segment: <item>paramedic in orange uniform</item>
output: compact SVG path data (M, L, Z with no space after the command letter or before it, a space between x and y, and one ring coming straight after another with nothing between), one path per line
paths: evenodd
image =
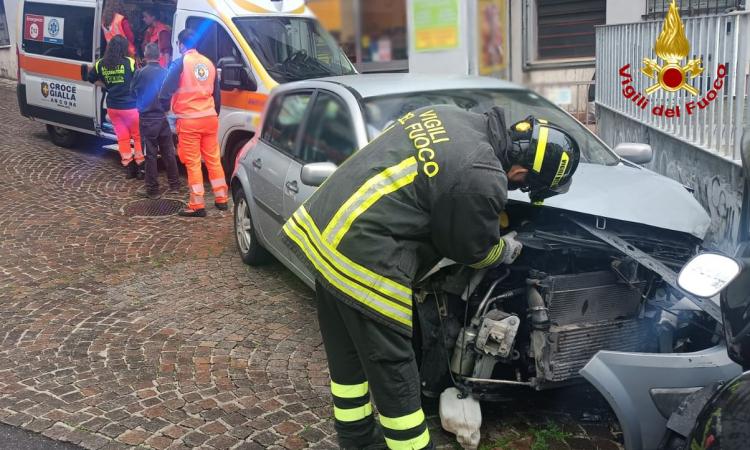
M136 48L134 42L134 35L131 27L127 19L124 14L124 8L121 0L108 0L105 5L102 17L102 29L105 40L108 44L114 36L123 36L128 42L128 52L130 57L135 57L135 52Z
M178 135L178 156L186 167L190 192L188 207L178 214L185 217L206 217L201 159L205 162L217 209L228 210L228 192L223 169L221 163L217 135L220 104L220 90L216 69L209 59L197 52L195 48L198 38L192 29L185 29L178 34L179 50L183 56L174 61L162 86L159 97L165 111L171 108L177 119L176 127Z
M144 52L146 46L151 43L157 44L159 49L160 54L159 63L163 68L167 68L171 59L172 48L171 47L171 28L159 20L157 9L150 7L144 10L142 15L143 21L147 28L144 33L143 44Z

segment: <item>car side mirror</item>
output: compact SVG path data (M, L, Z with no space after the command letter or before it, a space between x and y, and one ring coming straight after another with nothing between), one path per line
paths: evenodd
M317 162L307 164L302 167L300 177L301 181L306 185L316 187L322 185L324 181L332 175L338 167L330 162Z
M698 297L705 298L711 298L719 294L725 289L739 276L743 269L742 264L733 258L716 253L703 253L696 256L685 265L680 272L677 282L679 287L685 291Z
M256 91L258 87L255 79L250 70L242 64L236 63L227 63L221 65L220 80L220 86L221 90L230 91L236 89L251 91Z
M622 158L636 164L645 164L651 162L653 158L653 150L649 144L637 143L619 143L614 149L615 153Z

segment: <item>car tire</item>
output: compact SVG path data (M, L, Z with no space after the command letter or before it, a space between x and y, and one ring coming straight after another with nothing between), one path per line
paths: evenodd
M46 128L52 142L59 147L67 148L71 148L75 146L79 139L80 135L81 134L75 131L52 125L47 125Z
M249 205L242 190L235 191L234 200L234 219L235 241L242 260L246 265L257 266L266 264L271 261L271 256L267 250L262 247L257 237L252 219Z

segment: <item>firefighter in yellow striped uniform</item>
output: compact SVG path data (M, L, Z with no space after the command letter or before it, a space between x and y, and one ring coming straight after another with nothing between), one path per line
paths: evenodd
M315 272L319 322L329 363L336 430L342 448L430 449L432 445L420 401L419 373L412 345L412 283L443 257L477 268L512 263L522 248L513 233L501 237L498 218L506 203L508 189L527 189L533 202L565 191L578 164L580 153L575 140L558 127L530 117L508 130L500 107L481 115L445 105L418 109L397 119L378 138L347 160L283 226L283 241ZM380 427L374 421L371 394L380 415Z

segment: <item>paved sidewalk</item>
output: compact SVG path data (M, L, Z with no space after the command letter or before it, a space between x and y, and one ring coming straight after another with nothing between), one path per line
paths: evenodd
M138 446L153 448L335 448L325 359L310 291L278 263L261 269L243 266L233 244L231 212L210 211L207 219L125 217L121 209L134 199L141 182L124 180L115 153L102 151L92 143L77 151L57 148L48 141L43 126L19 116L13 91L0 82L0 170L0 383L0 422L91 449L114 449ZM556 399L556 394L537 396L531 407L526 401L486 407L485 424L486 447L530 448L532 435L548 440L552 448L618 448L607 419L593 425L576 421L580 411L565 411L581 397ZM430 419L436 441L450 447L453 437L439 430L438 419Z

